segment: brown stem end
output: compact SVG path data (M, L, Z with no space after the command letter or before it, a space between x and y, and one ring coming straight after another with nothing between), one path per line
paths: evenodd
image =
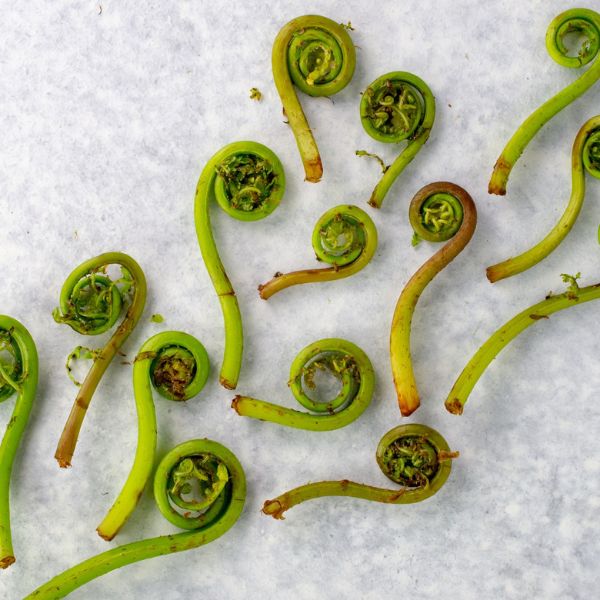
M233 383L228 380L222 376L220 376L219 379L220 385L226 389L230 390L234 390L236 388L236 384Z
M305 181L313 183L317 183L322 179L323 172L322 162L319 155L317 158L308 160L304 163L305 171Z
M502 196L506 195L506 187L503 185L494 185L493 186L491 182L488 186L488 194L494 195L498 195Z
M259 284L257 290L258 288L259 295L261 299L266 300L268 299L269 295L265 293L264 294L265 287L266 289L267 284Z
M496 162L488 187L488 193L491 194L504 196L506 193L506 187L511 170L513 165L510 163L501 155Z
M109 535L102 533L101 533L99 529L96 529L96 531L100 537L104 540L108 542L112 541L114 538L117 532L116 531L113 535Z
M494 266L491 266L486 268L486 276L487 278L490 283L494 283L504 278L498 271Z
M231 403L231 408L233 408L239 416L240 413L238 409L238 404L242 397L240 395L236 395L233 399Z
M271 516L275 519L280 520L285 520L283 513L288 509L278 500L267 500L264 504L262 510L263 514Z
M440 451L438 454L438 461L442 461L453 460L459 457L461 452L457 451Z
M420 405L420 400L417 394L413 397L407 398L408 397L400 396L398 397L398 401L400 409L401 414L406 417L411 415Z
M14 556L10 555L1 558L0 561L0 567L1 569L5 569L11 566L16 560Z
M68 468L72 467L70 458L66 458L61 455L60 456L57 451L55 455L55 459L56 459L60 468Z
M463 415L464 405L460 402L458 398L451 399L453 400L448 399L445 403L446 408L451 414L458 415Z

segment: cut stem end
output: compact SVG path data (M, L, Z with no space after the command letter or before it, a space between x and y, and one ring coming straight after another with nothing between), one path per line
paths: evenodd
M219 379L220 385L226 389L230 390L234 390L235 389L237 384L231 382L222 376L220 376Z
M67 458L65 458L61 456L60 457L58 453L54 456L57 461L60 468L69 468L73 465L71 465L71 460Z
M498 195L502 196L506 194L506 188L509 176L513 165L508 162L501 155L495 164L493 172L489 182L488 189L488 194Z
M10 555L1 558L0 561L0 567L1 569L5 569L11 566L16 560L14 556Z
M506 277L503 274L499 272L500 271L493 266L491 267L486 268L486 276L488 280L490 283L494 283Z
M308 161L304 163L305 171L305 181L313 183L317 183L321 180L323 173L322 161L317 155L317 158Z
M241 396L240 395L236 395L233 399L231 403L231 408L233 408L239 416L241 414L239 410L238 409L238 403L240 402L241 398Z
M285 517L283 515L287 508L282 505L280 501L276 500L267 500L264 504L262 510L263 514L271 516L275 519L280 520L285 520Z
M446 409L452 414L457 415L462 415L464 408L463 404L456 398L446 401L445 404Z
M104 540L108 542L112 541L114 538L117 532L111 535L109 535L102 533L101 532L99 529L96 529L97 534Z
M438 454L438 461L442 461L453 460L459 457L461 452L457 451L440 451Z
M261 299L266 300L270 297L270 294L269 294L264 291L267 285L268 284L259 284L257 290L258 288L259 295Z
M409 416L419 408L420 404L420 400L418 396L407 398L403 396L399 396L398 401L400 409L401 414L406 417Z

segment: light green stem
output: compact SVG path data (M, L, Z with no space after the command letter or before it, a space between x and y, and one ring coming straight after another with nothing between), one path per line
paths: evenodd
M267 283L258 286L259 294L262 299L268 299L276 293L291 286L308 283L331 281L348 277L360 271L370 262L376 251L378 238L375 225L369 216L358 207L350 205L340 205L329 210L320 217L314 228L312 242L318 260L333 266L320 269L308 269L277 275Z
M97 529L98 535L108 541L112 540L120 530L135 508L139 500L153 469L157 430L155 411L150 384L150 366L153 358L149 357L135 362L133 372L133 382L138 422L138 438L136 452L132 468L124 485L115 502ZM144 351L145 344L140 351Z
M410 222L419 237L431 241L443 241L452 238L413 275L402 291L395 308L390 335L390 354L393 378L401 414L407 416L413 413L421 404L412 364L410 345L412 319L418 300L426 287L440 271L444 269L467 245L475 230L477 219L476 207L471 197L463 188L448 182L437 182L424 187L416 194L411 202L409 213ZM427 216L431 217L432 211L440 212L441 220L435 217L427 224L425 220ZM443 218L444 212L439 211L449 211L451 218Z
M406 146L390 166L384 169L383 175L373 191L368 203L375 208L380 208L390 188L406 167L415 157L429 138L435 119L435 99L430 89L424 81L412 73L398 71L385 74L374 81L363 94L360 106L361 122L366 132L375 139L387 143L407 142ZM373 155L360 150L357 155Z
M62 288L60 298L60 313L55 311L55 319L68 324L78 332L91 335L101 332L91 326L86 330L86 316L74 315L74 306L72 298L72 292L82 280L93 279L98 273L102 273L109 265L121 265L131 277L130 283L133 289L133 298L124 318L106 345L95 356L91 369L80 387L56 449L55 457L61 467L69 467L73 456L83 421L94 393L104 373L119 350L136 326L144 310L147 292L146 281L143 271L137 262L128 255L116 251L100 255L81 264L69 275ZM117 288L108 278L97 275L110 283L113 295L120 298ZM98 319L89 319L94 323ZM111 316L110 321L114 320Z
M306 181L317 182L321 179L323 171L321 159L318 148L293 85L310 96L331 96L342 90L350 81L354 72L356 61L354 45L346 29L341 25L325 17L314 15L297 17L285 25L275 39L272 52L272 65L274 81L282 101L284 113L294 134L304 167Z
M243 510L246 494L246 483L243 470L237 459L229 450L217 443L206 439L189 441L176 447L164 457L157 469L154 484L155 497L163 515L178 526L193 530L171 535L156 537L124 545L97 555L65 571L37 589L23 600L55 600L64 597L84 584L109 572L129 564L161 555L189 550L211 542L227 532L235 523ZM190 523L183 523L186 519L168 503L172 493L169 481L177 467L185 460L199 455L203 456L210 455L220 464L225 465L227 481L226 485L212 504L200 517L187 519ZM131 597L132 590L123 590L123 597Z
M264 514L283 520L283 514L291 508L305 501L326 497L348 497L384 503L399 504L406 504L419 502L419 488L412 490L408 488L402 488L395 490L375 487L347 480L339 481L321 481L297 487L271 500L267 500L264 504L262 510Z
M545 258L556 249L573 227L582 207L585 195L584 152L592 152L586 145L593 135L597 136L600 131L600 116L596 116L585 123L576 136L572 151L572 190L569 202L562 216L550 232L537 244L525 252L519 255L487 268L486 273L488 280L493 283L500 280L520 273L534 266ZM594 171L590 170L590 174L595 176Z
M10 397L14 392L18 395L0 447L0 568L5 569L15 562L10 523L10 481L14 459L27 423L35 397L38 379L38 357L35 344L26 328L19 322L8 316L0 315L0 339L3 351L10 351L14 361L14 365L7 365L0 359L0 403Z
M488 188L490 194L504 195L511 170L527 146L540 129L558 113L588 90L600 77L600 62L597 58L600 45L600 14L592 10L577 8L566 11L557 16L549 26L546 37L546 44L548 52L557 63L565 67L578 68L594 60L593 64L579 79L572 83L541 106L524 121L509 141L495 164ZM574 32L583 33L588 39L587 45L583 46L578 56L571 57L563 41L564 36Z
M115 502L97 529L98 535L109 542L116 536L137 505L153 469L156 445L157 429L155 412L151 386L157 387L163 397L177 401L186 400L198 394L204 386L208 377L209 367L208 357L204 346L195 338L183 332L166 331L153 336L143 344L135 360L133 370L133 384L138 420L138 441L133 466L125 483ZM159 371L161 382L157 381Z
M274 153L260 143L246 141L229 144L216 153L208 162L200 175L195 198L195 223L198 240L203 260L219 299L223 316L225 333L225 346L220 375L220 384L227 389L235 389L241 368L243 351L243 334L242 319L237 299L217 250L210 222L210 202L213 195L223 210L236 219L250 221L264 218L278 206L285 189L285 179L283 168ZM246 251L240 248L242 254Z
M499 353L517 336L523 331L534 324L547 320L551 314L595 299L600 298L600 284L582 288L578 288L574 277L562 276L572 282L569 291L559 295L551 295L541 302L526 309L507 322L486 341L473 356L460 375L451 390L445 403L447 410L454 414L462 414L465 405L472 390L485 370Z
M393 163L388 167L373 191L368 203L371 207L380 208L391 187L407 166L412 161L429 138L433 124L432 122L425 125L409 143L403 152L397 156Z
M232 402L232 406L239 415L276 423L284 426L314 431L329 431L343 427L354 421L364 412L371 402L374 388L374 373L372 365L366 354L353 343L337 338L328 338L314 342L302 350L293 361L290 370L289 387L298 402L314 414L295 410L246 396L236 396ZM337 396L328 402L319 402L312 399L306 392L305 387L315 388L314 378L317 371L327 371L340 381L341 389Z
M438 432L424 425L412 424L399 426L388 432L380 441L377 452L378 463L384 474L394 482L404 484L403 488L392 490L370 486L347 480L335 481L325 481L303 485L264 503L262 512L276 519L284 519L283 514L292 507L309 500L330 496L342 496L393 504L409 504L422 501L434 495L445 483L450 473L452 460L458 456L458 452L451 452L446 441Z

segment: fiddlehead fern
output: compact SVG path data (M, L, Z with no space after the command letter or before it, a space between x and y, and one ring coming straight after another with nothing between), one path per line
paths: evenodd
M167 331L153 336L143 344L134 362L133 371L133 384L138 420L138 442L133 465L128 477L117 499L97 529L99 536L108 541L112 540L133 512L151 474L156 446L156 420L151 385L165 398L176 401L184 401L198 394L205 385L209 372L209 360L204 346L195 338L183 332Z
M427 261L412 277L406 285L399 298L394 313L390 337L390 350L393 378L402 415L408 416L418 408L420 401L412 365L410 346L411 325L413 314L420 296L432 279L462 251L470 240L476 227L477 213L475 205L471 197L463 188L448 182L437 182L424 187L415 196L411 202L409 213L410 222L415 232L420 238L433 242L447 241L443 248Z
M575 276L562 275L563 281L569 284L566 292L558 295L550 294L542 301L526 309L507 322L493 334L477 351L466 366L456 381L446 400L445 405L448 411L454 414L462 414L465 405L471 392L485 370L494 359L516 336L529 327L539 322L548 320L549 316L556 312L600 298L600 284L580 288L577 282L579 274Z
M13 463L20 441L27 423L35 396L38 378L38 358L35 344L26 328L20 323L11 317L0 315L0 403L17 393L17 397L12 414L8 422L4 436L0 445L0 568L5 569L15 562L10 525L10 481Z
M570 199L565 211L557 223L544 239L524 253L487 268L486 273L489 281L493 283L497 281L520 273L530 268L548 256L563 240L571 230L578 216L584 201L585 191L585 170L594 177L600 178L600 116L596 116L585 123L576 136L572 151L572 190Z
M136 261L126 254L115 252L103 254L82 263L69 276L61 289L59 308L55 309L53 316L58 323L65 323L82 335L96 335L106 332L115 325L122 311L125 299L129 297L130 301L124 318L106 345L96 353L92 366L80 388L63 431L56 450L55 457L61 467L69 467L88 406L103 374L140 319L145 305L147 289L144 273ZM107 274L107 268L111 265L120 265L123 277L114 282Z
M331 96L341 91L352 80L356 62L354 45L345 27L325 17L313 15L306 15L292 20L283 27L275 39L272 52L272 65L274 80L283 105L284 113L294 134L305 171L305 179L310 182L317 182L321 179L323 171L321 159L318 148L297 96L294 86L306 94L312 96Z
M422 501L434 495L445 483L450 473L452 460L458 456L458 452L451 452L446 440L437 432L426 425L410 424L395 427L383 436L377 448L376 457L379 467L386 477L404 487L394 490L375 487L346 480L338 481L326 481L309 484L296 488L264 503L262 512L277 519L284 519L283 514L295 505L308 500L329 496L348 496L361 499L393 504L408 504Z
M189 441L174 448L162 460L157 468L154 479L154 495L157 505L164 517L174 525L188 531L148 539L127 544L105 552L89 559L65 571L37 589L25 599L47 600L62 598L86 583L111 571L132 563L162 555L192 549L211 542L227 532L235 523L242 512L246 495L246 483L243 469L234 454L217 442L203 439Z
M236 396L231 404L239 415L276 423L290 427L316 431L327 431L344 427L358 418L371 402L374 386L374 372L370 360L362 350L350 342L335 338L327 338L310 344L299 353L291 365L288 385L297 401L312 413L302 412L248 397ZM328 402L321 402L314 399L308 391L316 388L315 377L318 372L327 372L337 379L341 388L338 394Z
M290 286L307 283L336 280L351 276L364 268L371 260L377 247L377 229L368 215L358 207L350 205L340 205L329 210L320 217L313 230L312 243L317 259L332 266L320 269L309 269L282 274L278 274L268 282L258 286L260 297L266 300L276 293Z
M398 71L385 74L374 81L364 92L360 104L360 114L363 127L372 138L385 143L398 143L406 141L407 145L390 166L385 168L383 176L375 188L368 203L375 208L380 208L391 186L428 140L435 118L435 99L430 89L424 81L411 73Z
M598 58L600 46L600 14L590 9L573 8L559 15L551 22L546 35L546 46L549 54L561 66L572 68L579 68L593 61L593 65L577 80L542 105L524 121L509 141L495 164L488 188L490 194L504 195L511 170L531 140L544 125L564 108L587 91L600 77L600 62ZM573 33L580 34L586 38L577 55L572 56L565 44L565 37Z
M219 382L227 389L235 389L241 368L243 348L243 337L242 320L236 296L219 256L211 228L209 211L211 195L214 195L221 208L232 217L244 221L254 221L267 217L278 205L285 190L285 178L283 168L277 156L264 145L254 142L237 142L225 146L210 159L201 174L197 187L195 199L195 222L199 245L204 262L220 302L223 315L225 332L225 347Z

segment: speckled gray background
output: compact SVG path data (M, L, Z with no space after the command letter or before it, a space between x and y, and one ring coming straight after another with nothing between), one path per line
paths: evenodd
M107 1L97 2L3 1L0 31L0 207L0 311L23 320L36 339L41 359L39 395L14 471L12 490L14 541L18 562L0 577L0 598L18 599L58 572L109 547L93 532L127 476L135 448L136 424L129 366L114 364L103 379L84 426L71 470L59 470L52 455L76 391L64 373L64 355L82 339L50 318L65 276L82 260L110 249L128 252L141 263L149 282L146 314L124 349L131 358L145 339L161 329L183 329L203 339L213 362L213 374L201 397L180 406L158 399L159 453L188 438L208 436L236 452L248 473L249 493L243 518L226 536L201 549L131 565L94 581L71 596L82 599L387 598L590 598L598 588L600 461L596 443L600 428L599 305L593 302L539 323L505 350L478 384L462 418L447 414L442 402L467 359L499 324L561 286L559 273L581 271L584 284L599 281L600 184L592 179L580 218L569 237L549 259L526 274L491 286L483 267L522 250L545 234L561 213L570 192L570 147L580 125L600 110L598 87L565 110L538 135L513 173L506 199L486 195L487 181L497 154L523 117L578 75L555 64L545 52L545 27L558 12L581 2L503 0L483 3L475 0L226 2ZM242 305L247 344L239 391L288 405L294 403L286 386L289 365L299 348L321 337L343 336L361 345L376 365L378 381L373 404L359 421L341 430L317 435L237 417L228 406L232 395L215 382L223 348L221 313L198 251L192 216L194 190L202 165L221 145L244 137L266 143L282 158L289 182L283 203L269 219L251 224L236 222L213 210L215 237ZM413 250L406 206L418 187L445 178L467 187L479 206L479 226L471 245L424 292L414 319L413 354L424 405L410 420L435 426L462 455L440 494L418 506L386 506L349 499L322 499L295 508L282 523L259 513L263 500L309 480L344 478L386 485L373 459L379 437L400 421L390 374L388 338L393 306L406 280L435 249L427 243ZM377 164L353 156L357 147L392 157L396 151L370 139L360 127L357 110L360 91L376 76L391 70L411 70L431 84L439 107L431 141L395 186L382 212L372 214L381 235L376 257L361 274L341 282L292 288L263 303L254 289L276 271L315 265L309 239L314 222L324 210L343 201L364 205L378 176ZM313 11L354 25L358 59L354 81L334 100L301 98L324 158L325 176L319 185L305 184L292 134L282 122L280 102L271 77L270 48L277 31L290 18ZM149 491L114 545L173 530L158 514ZM265 93L261 104L247 98L253 85ZM12 405L0 405L0 423L5 423ZM149 322L154 311L166 316L164 325Z

